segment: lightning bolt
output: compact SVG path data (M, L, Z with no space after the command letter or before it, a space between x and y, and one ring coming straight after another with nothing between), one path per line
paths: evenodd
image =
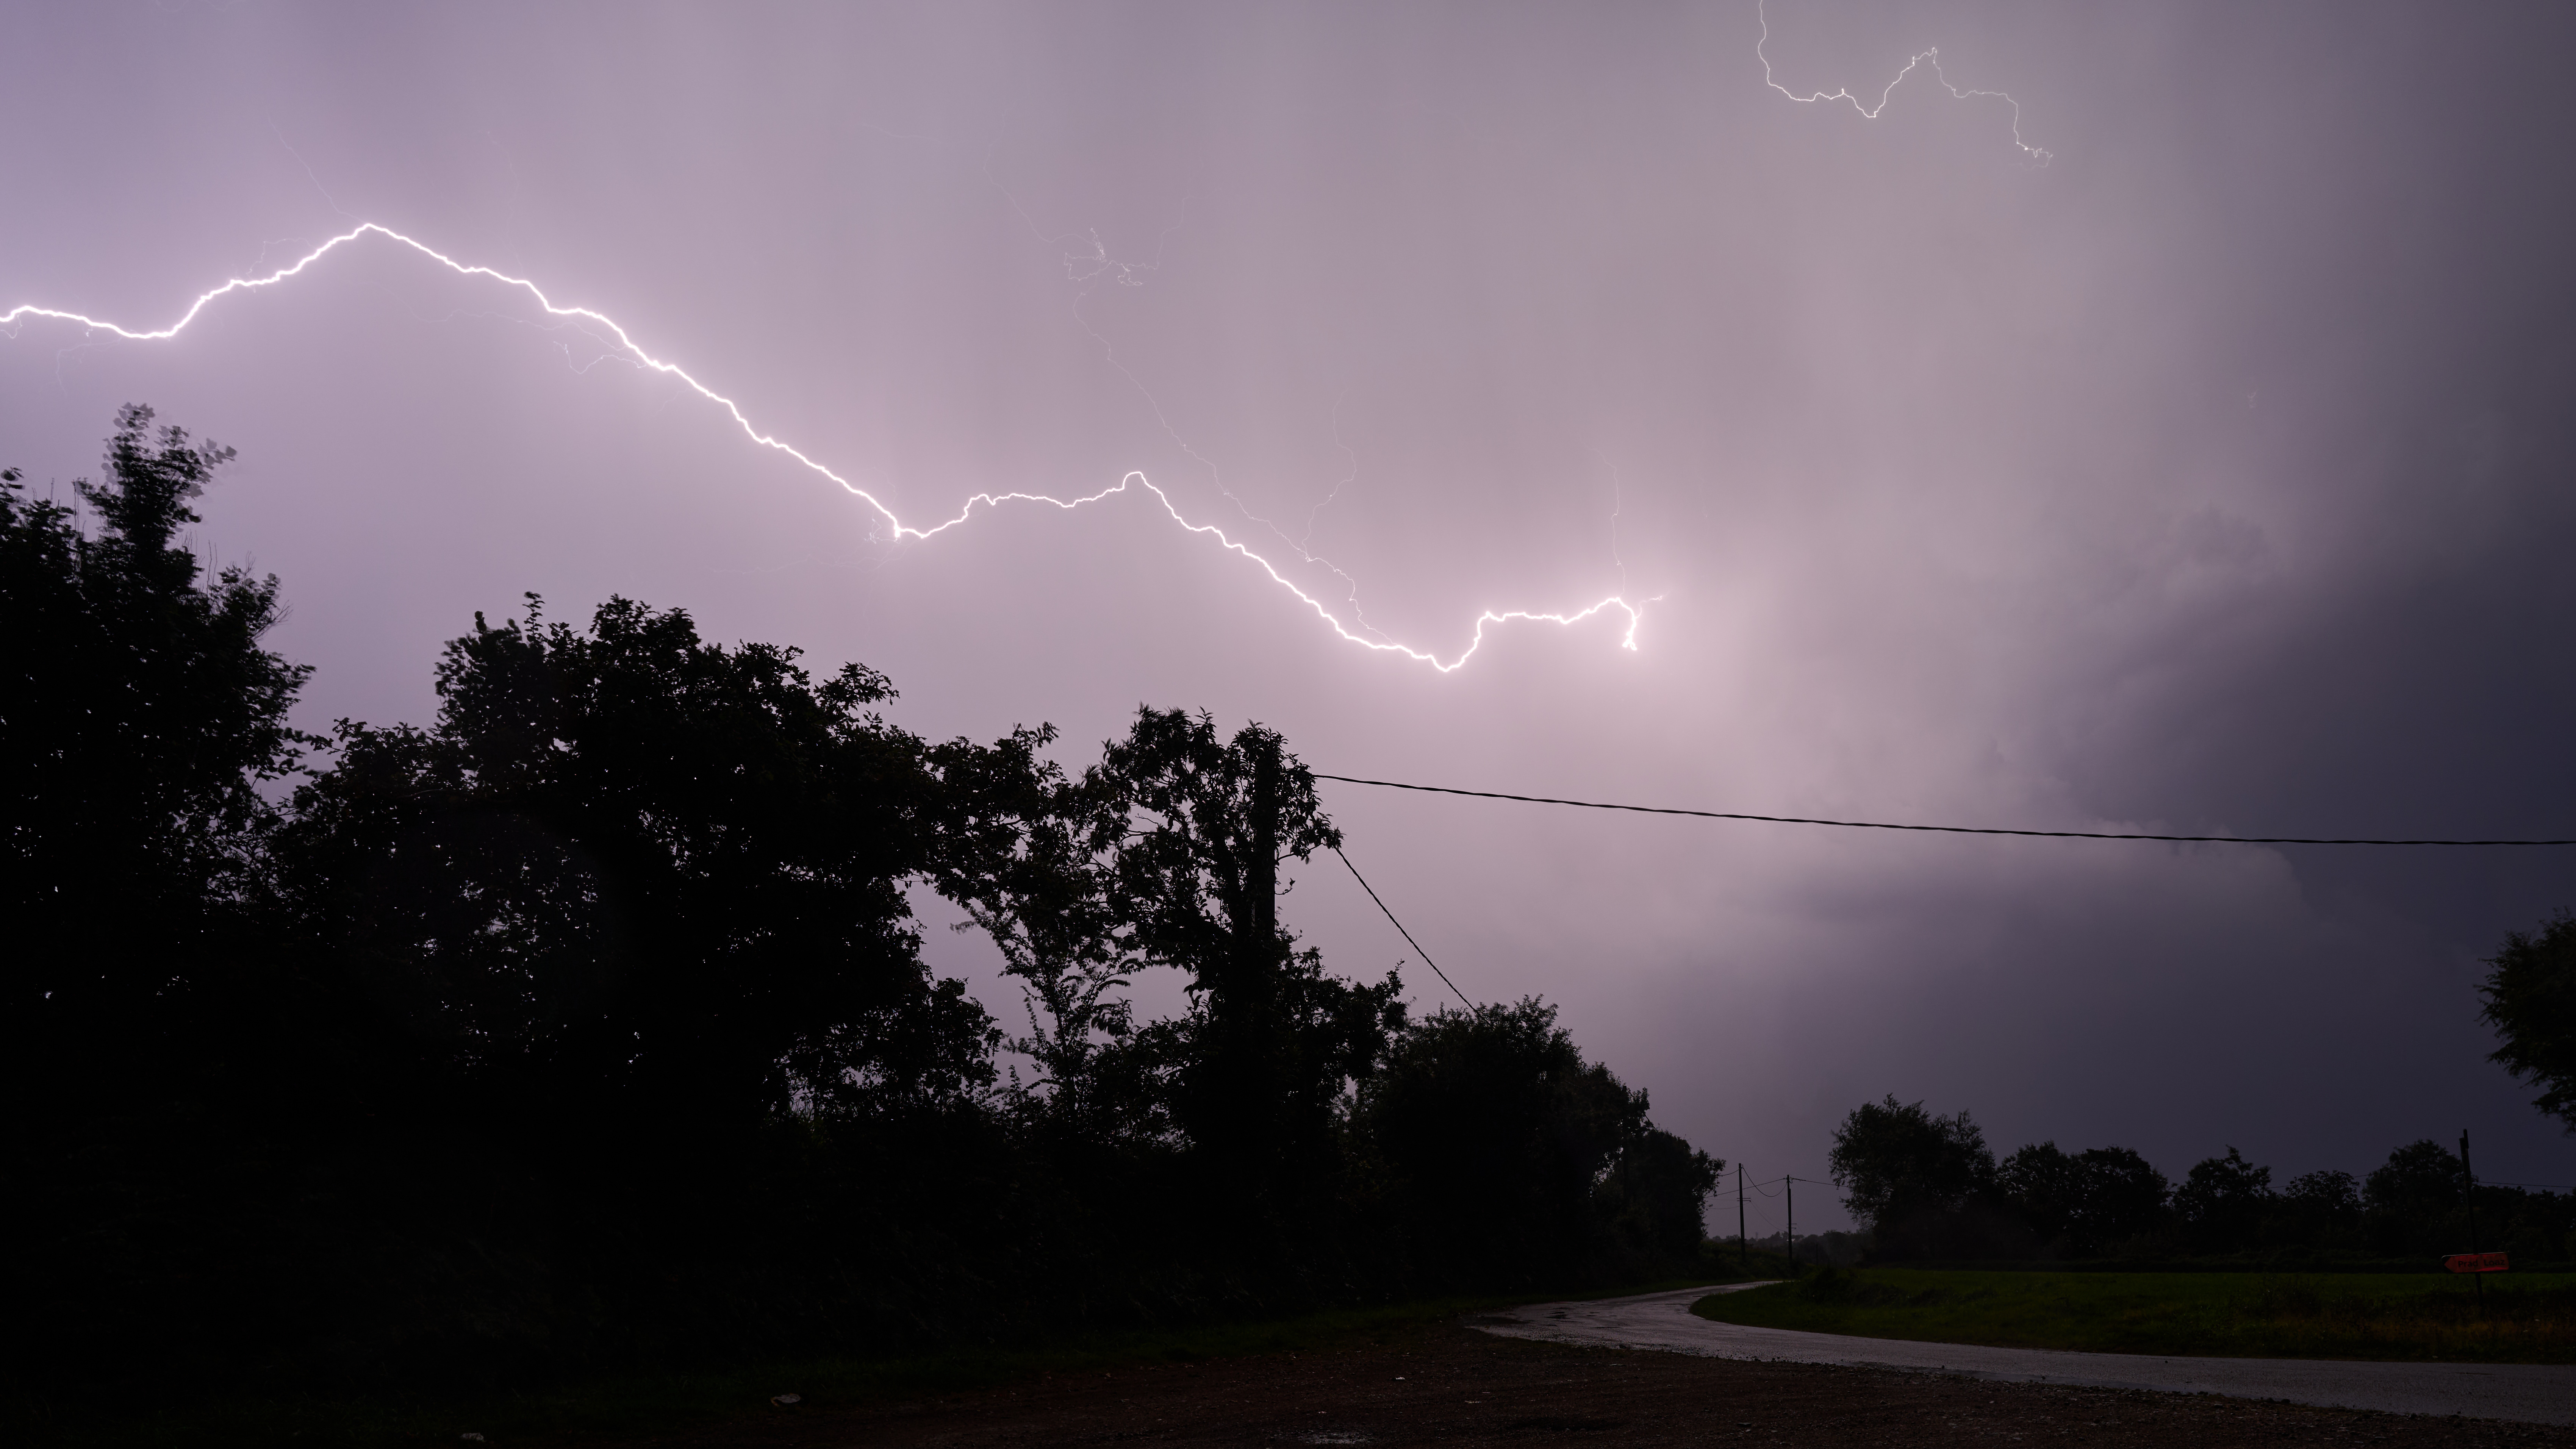
M1886 86L1876 106L1867 105L1846 88L1829 93L1819 91L1801 96L1777 82L1764 48L1768 41L1767 0L1757 0L1757 16L1762 30L1755 50L1763 65L1765 84L1789 99L1808 104L1847 102L1865 119L1878 119L1898 85L1917 68L1928 65L1935 78L1956 99L1986 98L2003 100L2011 109L2013 142L2032 166L2045 168L2053 158L2049 151L2024 143L2020 132L2021 104L2006 92L1981 89L1964 89L1949 82L1940 65L1937 46L1913 55Z
M759 429L736 401L714 390L679 365L649 353L618 322L593 308L559 305L533 281L460 260L410 236L377 223L361 222L266 275L232 279L199 295L175 322L154 330L137 330L73 311L23 304L0 316L0 327L15 337L17 324L28 318L50 319L140 343L174 338L211 305L224 297L272 288L306 272L329 255L371 236L384 238L461 276L486 279L526 293L549 315L577 324L593 324L615 339L614 353L638 366L673 379L724 411L754 444L786 456L859 499L881 520L887 538L926 540L967 521L979 507L994 509L1011 502L1044 505L1068 511L1137 489L1150 493L1173 523L1248 560L1309 609L1343 640L1373 652L1399 655L1445 674L1461 669L1485 642L1488 626L1536 621L1568 627L1614 610L1628 619L1620 647L1633 652L1646 600L1633 604L1615 595L1570 613L1486 609L1476 617L1467 646L1451 659L1380 636L1353 632L1320 600L1299 587L1272 562L1214 524L1191 521L1142 471L1127 471L1115 485L1071 500L1024 492L973 494L954 516L922 528L906 523L875 495L789 443ZM1074 259L1091 266L1084 278L1114 271L1117 280L1132 284L1137 267L1108 261L1104 251Z

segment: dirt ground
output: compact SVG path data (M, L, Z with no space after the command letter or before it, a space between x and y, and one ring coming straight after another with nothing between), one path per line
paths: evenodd
M627 1441L638 1449L838 1449L843 1446L1551 1445L1877 1446L1882 1445L2391 1446L2576 1445L2576 1430L2452 1418L2407 1417L2173 1394L2012 1384L1827 1366L1746 1363L1663 1353L1588 1349L1504 1339L1449 1325L1331 1350L1059 1376L941 1399L861 1408L801 1404L674 1436Z

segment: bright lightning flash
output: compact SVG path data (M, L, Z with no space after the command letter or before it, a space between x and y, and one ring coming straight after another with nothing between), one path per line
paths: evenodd
M1900 83L1919 66L1928 66L1939 83L1956 99L1986 98L2003 100L2011 109L2013 142L2030 164L2045 168L2053 157L2049 151L2024 143L2020 132L2021 106L2008 92L1979 89L1964 89L1949 82L1940 64L1937 46L1913 55L1882 92L1880 101L1874 106L1866 105L1846 88L1829 93L1819 91L1801 95L1778 83L1764 48L1768 41L1767 0L1757 0L1757 16L1762 30L1755 50L1763 66L1766 85L1789 99L1807 104L1847 102L1864 118L1877 120Z
M785 455L861 500L881 518L892 540L926 539L966 521L978 507L1023 502L1070 510L1120 494L1133 485L1150 492L1173 522L1190 533L1207 536L1261 568L1269 578L1308 607L1343 640L1375 652L1398 654L1447 674L1461 668L1484 642L1487 625L1526 621L1571 625L1614 610L1628 619L1621 647L1634 652L1644 601L1633 604L1616 595L1569 613L1485 610L1476 618L1469 644L1446 663L1433 652L1351 631L1319 599L1300 588L1267 559L1213 524L1192 522L1140 471L1127 472L1113 487L1070 500L1030 493L974 494L954 517L925 528L907 525L877 497L790 444L758 429L739 406L676 364L647 353L615 320L591 308L559 305L532 281L459 260L379 223L362 223L321 243L299 259L264 276L233 279L198 296L177 321L160 329L140 331L70 311L24 304L0 316L0 329L30 318L54 319L134 341L168 340L186 328L213 302L231 294L268 288L299 275L333 251L372 235L394 242L463 276L485 278L525 292L551 316L597 325L615 338L617 352L637 365L675 379L726 412L752 442Z

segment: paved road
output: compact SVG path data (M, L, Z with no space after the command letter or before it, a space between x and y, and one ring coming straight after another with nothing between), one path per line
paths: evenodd
M1532 1305L1470 1320L1473 1326L1500 1335L1585 1345L1664 1350L1716 1357L1881 1367L2009 1380L2201 1393L2400 1413L2466 1416L2564 1425L2576 1424L2576 1367L2149 1356L1964 1346L1727 1325L1690 1315L1689 1305L1707 1294L1760 1286L1746 1283L1730 1288L1692 1289L1610 1300Z

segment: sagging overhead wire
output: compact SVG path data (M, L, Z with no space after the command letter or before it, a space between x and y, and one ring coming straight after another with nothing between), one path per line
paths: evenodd
M2576 839L2360 838L2352 837L2263 837L2074 831L1881 822L1784 816L1601 802L1454 788L1314 772L1312 778L1418 792L1602 810L1752 822L1807 825L1856 829L2065 839L2199 843L2352 846L2555 847L2576 846Z
M1372 900L1395 926L1399 933L1438 977L1472 1012L1474 1005L1436 965L1410 934L1351 862L1338 845L1331 847Z

